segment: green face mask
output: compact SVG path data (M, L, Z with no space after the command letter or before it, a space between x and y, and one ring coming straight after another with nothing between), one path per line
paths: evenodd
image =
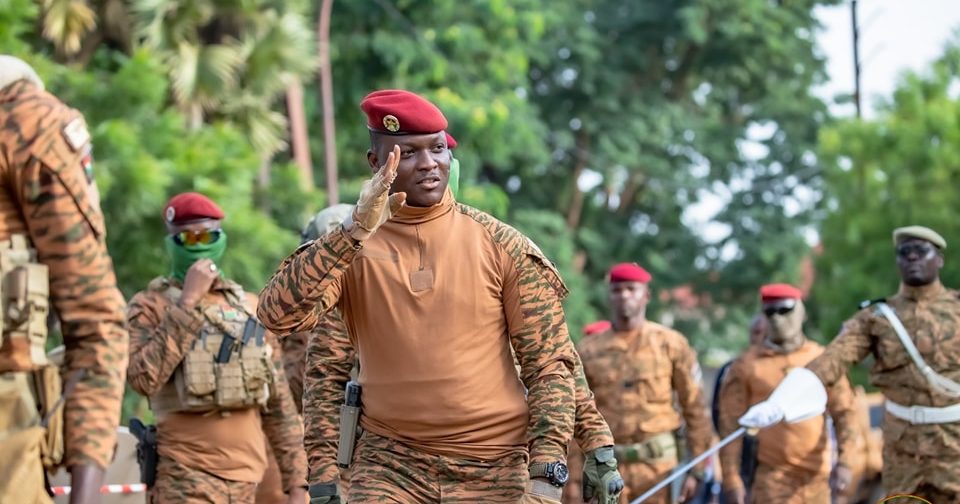
M200 259L209 259L219 266L227 244L227 236L225 232L221 231L220 238L212 244L179 245L174 239L172 235L165 236L165 247L171 259L171 277L183 283L187 271L193 263Z
M458 159L451 157L451 161L449 169L448 185L450 188L455 199L458 197L459 191L460 169L460 164Z

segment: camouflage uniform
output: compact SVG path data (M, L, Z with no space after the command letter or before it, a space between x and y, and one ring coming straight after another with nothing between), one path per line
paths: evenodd
M131 354L128 380L135 391L146 396L155 396L172 378L175 370L181 363L186 353L199 336L205 320L197 311L186 311L161 292L151 289L136 294L131 300L127 317L131 335ZM272 352L274 385L265 410L259 412L262 428L279 465L284 489L305 485L306 470L302 442L302 427L283 372L280 352ZM215 476L217 468L203 467L192 467L164 455L164 447L160 446L161 462L158 469L156 486L151 490L151 503L184 502L192 495L202 495L214 502L253 502L257 482L238 482ZM210 291L197 305L206 307L219 306L224 310L237 310L230 302L228 291L240 290L237 284L222 279L216 281ZM256 296L246 295L246 305L251 311L256 302ZM268 344L276 348L279 344L269 331L266 335ZM161 419L157 428L162 442L163 424ZM222 493L207 493L211 489L221 489ZM175 280L166 280L170 285L177 285Z
M845 323L839 334L820 356L808 366L828 387L844 377L848 367L872 354L876 360L870 372L871 383L879 389L888 400L904 405L943 407L955 404L958 400L933 391L912 361L888 321L871 309L863 309ZM886 412L883 421L883 484L887 493L911 493L935 502L960 502L960 423L912 424ZM933 370L955 381L960 380L960 337L956 334L960 323L960 300L936 281L928 286L914 287L902 285L898 293L886 302L900 318L922 357Z
M757 473L749 493L754 503L829 503L831 495L829 483L831 451L825 417L821 416L795 424L779 424L762 430L756 435L759 446ZM791 369L804 366L822 353L823 348L814 342L806 341L803 346L790 353L780 353L761 345L755 345L733 363L726 375L720 393L719 431L721 436L727 436L739 427L737 420L754 404L765 400ZM839 451L839 462L851 468L856 465L850 459L856 455L856 444L860 434L854 418L853 397L848 380L844 377L828 390L828 410L834 421ZM723 481L724 488L727 492L744 488L740 476L741 446L743 441L737 440L721 449L722 466L726 475Z
M504 297L516 296L525 325L510 328L510 342L520 362L529 406L529 421L526 435L531 462L551 462L564 459L566 445L573 432L574 388L571 374L576 356L567 333L560 300L567 291L553 267L527 238L486 214L466 206L457 204L443 217L464 226L480 226L483 238L511 258L518 274L516 293L504 292ZM366 430L353 457L353 479L377 483L376 487L351 486L347 501L353 503L381 500L397 493L424 503L449 498L474 502L517 502L527 481L525 447L492 460L427 453L370 431L367 410L360 419ZM261 294L258 318L270 329L280 334L314 330L319 323L328 323L322 316L342 303L342 292L360 251L377 246L392 226L403 226L392 221L386 223L368 240L359 245L340 229L302 247L284 262ZM311 482L332 481L335 474L336 412L343 397L342 382L353 363L347 354L321 341L309 348L304 401L307 429L316 448L310 448ZM349 332L352 348L370 336ZM360 362L369 362L360 344ZM393 458L377 455L379 450L389 451ZM364 371L361 366L360 382L364 386ZM348 329L351 322L343 311Z
M66 106L34 83L19 79L0 90L0 173L4 182L4 190L0 192L0 240L9 240L14 233L26 235L40 262L49 268L49 297L59 317L67 351L62 376L67 380L78 379L76 386L65 399L65 466L95 465L105 469L115 448L126 366L128 337L123 324L124 300L117 288L112 263L107 251L103 218L99 205L99 195L92 176L89 136L80 113ZM11 338L4 338L0 356L0 372L4 381L19 373L34 370L14 356L21 352ZM12 480L24 485L24 477L0 478L0 488ZM22 426L6 425L12 430L36 424L35 416ZM3 409L12 408L13 404L3 397ZM0 473L6 473L4 466L0 461Z
M626 446L646 443L653 439L666 439L685 423L689 449L693 453L701 453L708 448L712 438L712 430L700 381L701 375L695 352L681 334L649 320L638 330L628 334L610 331L581 340L579 349L586 377L595 394L597 407L609 424L620 453L634 450ZM661 453L633 453L639 461L630 461L618 454L619 467L626 485L620 502L626 502L637 497L668 475L678 462L678 451L666 449ZM666 488L647 502L668 502L669 494ZM674 395L681 408L684 418L674 409Z

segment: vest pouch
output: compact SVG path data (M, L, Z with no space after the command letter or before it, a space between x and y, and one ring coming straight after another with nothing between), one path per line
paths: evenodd
M225 409L232 409L241 408L253 404L253 401L248 400L248 395L244 383L243 368L241 363L236 354L234 354L229 362L217 364L215 364L217 385L216 390L216 403L218 407Z
M6 247L0 246L0 301L2 305L2 335L3 351L0 357L0 368L7 370L29 370L36 369L47 364L45 344L47 336L47 319L49 308L49 286L48 269L46 265L35 263L32 253L26 246L26 239L21 235L13 235L10 241L2 242Z
M272 385L273 380L271 364L269 356L271 346L264 344L260 346L251 344L243 347L241 353L241 362L243 366L244 382L249 396L260 402L264 393L264 389Z
M192 349L188 352L181 364L182 370L177 377L183 380L177 382L178 393L183 404L190 408L201 406L213 406L212 394L216 391L217 385L212 352L205 348L203 341L198 341Z
M48 365L34 372L34 378L39 409L42 418L47 419L46 432L43 445L41 447L42 461L45 468L52 473L59 467L62 462L64 454L64 412L65 404L60 402L62 395L62 382L59 370L56 366Z

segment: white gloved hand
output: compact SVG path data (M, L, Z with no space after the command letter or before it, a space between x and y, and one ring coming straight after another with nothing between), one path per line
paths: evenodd
M759 403L750 408L739 420L739 425L750 428L764 428L778 423L783 420L785 414L782 408L777 404L768 400Z

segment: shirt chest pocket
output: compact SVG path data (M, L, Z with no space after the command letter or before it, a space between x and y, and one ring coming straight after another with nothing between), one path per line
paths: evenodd
M672 390L671 383L672 369L668 361L658 361L645 366L638 367L626 376L622 383L622 388L625 401L629 399L636 402L638 406L648 403L668 403L672 401Z

